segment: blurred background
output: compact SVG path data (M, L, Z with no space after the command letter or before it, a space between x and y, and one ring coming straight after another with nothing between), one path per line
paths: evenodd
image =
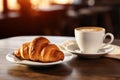
M15 36L34 35L43 35L62 36L74 36L74 28L84 26L98 26L106 28L107 32L110 32L114 34L115 36L115 38L120 38L120 0L0 0L0 39Z

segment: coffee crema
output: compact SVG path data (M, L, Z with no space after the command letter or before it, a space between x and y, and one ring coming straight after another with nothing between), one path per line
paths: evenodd
M74 29L85 32L93 32L91 31L95 32L93 31L99 31L104 30L104 28L98 27L81 27L77 28Z

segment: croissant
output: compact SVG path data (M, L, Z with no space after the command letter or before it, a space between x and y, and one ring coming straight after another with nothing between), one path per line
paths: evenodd
M21 45L21 47L15 51L14 50L14 55L19 58L22 59L35 61L46 62L53 62L57 61L62 60L64 59L64 55L62 51L60 51L60 49L56 46L58 45L52 44L51 44L49 40L47 38L43 37L38 37L34 39L30 42L27 42Z

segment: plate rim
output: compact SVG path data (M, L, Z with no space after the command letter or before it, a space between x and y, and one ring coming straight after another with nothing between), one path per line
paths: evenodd
M111 47L110 49L112 49L106 52L102 52L93 54L85 53L81 53L68 49L67 47L73 45L77 45L75 42L75 44L71 44L67 46L66 45L66 51L68 51L74 54L83 55L87 56L87 55L91 56L98 55L102 55L107 54L114 49L112 45L110 44L107 45ZM103 44L104 44L104 43L103 42Z
M65 56L63 61L49 62L49 63L43 63L43 62L35 62L35 61L30 61L30 60L23 60L16 57L16 56L14 56L13 52L11 52L6 55L6 60L12 63L16 63L17 64L29 65L29 66L52 66L53 65L61 64L69 61L72 60L73 57L75 56L71 53L70 52L64 52L64 54ZM68 55L65 55L65 54L68 54ZM26 61L27 63L25 63ZM32 64L32 63L34 63ZM68 57L68 58L67 57ZM66 59L67 58L67 59Z
M114 50L114 46L113 48L112 44L110 44L106 45L112 47L109 49L112 49L106 52L97 53L91 54L82 53L71 50L67 48L68 46L73 45L77 45L75 40L67 40L70 41L74 41L74 43L70 44L67 45L66 48L64 47L65 50L72 53L73 54L81 56L99 56L107 54L113 50ZM64 44L65 40L62 45L59 46L65 45ZM103 44L105 44L104 42Z

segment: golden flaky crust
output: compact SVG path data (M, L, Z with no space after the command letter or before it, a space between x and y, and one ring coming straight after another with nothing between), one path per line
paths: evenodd
M21 57L21 58L25 59L29 59L28 51L29 49L30 42L29 42L22 44L22 45L20 49Z
M23 59L36 61L47 62L53 62L57 61L62 60L64 59L64 55L62 51L60 51L58 47L54 44L51 44L49 40L47 38L43 37L38 37L36 38L30 42L25 43L23 44L22 45L19 49L14 52L14 55L19 58Z
M46 46L42 49L41 54L39 57L42 57L38 59L43 62L46 62L51 61L49 62L62 60L64 59L64 55L61 55L62 53L59 49L55 44L50 44Z
M38 61L39 59L38 58L42 49L45 45L48 45L49 41L49 40L43 37L38 37L36 38L30 43L29 52L30 59L33 60Z

